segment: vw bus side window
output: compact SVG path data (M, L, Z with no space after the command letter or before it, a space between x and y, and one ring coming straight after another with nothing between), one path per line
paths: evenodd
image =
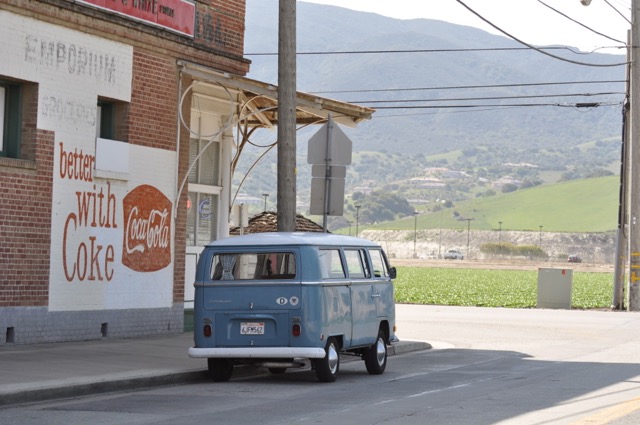
M321 269L322 279L333 279L340 278L344 279L346 276L340 255L340 251L337 249L319 249L319 257Z
M373 269L374 277L389 277L389 272L382 250L376 249L370 249L369 252L372 264Z
M371 277L367 261L366 260L364 250L359 249L357 250L354 249L344 250L347 264L348 271L351 278L365 278Z
M212 263L211 276L211 280L221 280L225 281L238 280L290 279L296 278L296 265L294 253L272 252L274 253L250 253L218 254L214 255Z

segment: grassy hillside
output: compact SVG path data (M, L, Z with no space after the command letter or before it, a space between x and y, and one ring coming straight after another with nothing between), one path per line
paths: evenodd
M542 224L544 232L602 232L615 230L617 226L619 183L619 176L608 176L598 178L569 181L551 185L522 190L506 194L500 194L487 198L481 198L459 203L450 208L433 212L429 210L433 205L418 210L417 226L421 229L435 228L466 229L468 224L467 218L471 218L470 225L471 229L484 230L498 229L501 220L503 230L522 230L539 231ZM413 229L415 224L413 216L399 220L365 227L375 229Z

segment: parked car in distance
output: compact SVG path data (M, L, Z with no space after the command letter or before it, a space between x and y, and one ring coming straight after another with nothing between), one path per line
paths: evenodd
M458 259L460 260L464 259L464 256L460 251L452 249L447 251L444 255L444 259L450 259L454 260Z
M581 263L582 261L581 257L577 255L573 254L568 256L568 262L573 263Z

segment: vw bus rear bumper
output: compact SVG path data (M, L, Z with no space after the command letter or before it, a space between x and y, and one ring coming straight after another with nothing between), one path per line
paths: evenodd
M188 349L188 357L195 358L255 358L259 359L266 358L324 358L326 354L324 348L302 347L262 347L240 348L202 348L192 347Z

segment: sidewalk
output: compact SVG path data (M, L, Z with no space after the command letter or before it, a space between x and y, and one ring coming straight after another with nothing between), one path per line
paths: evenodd
M132 339L105 339L92 341L27 345L6 345L0 348L0 407L18 404L101 393L209 380L206 360L188 358L187 348L193 345L193 335L191 331L183 334ZM393 355L430 348L429 343L421 342L402 341L389 349L389 355ZM256 371L248 371L244 373L256 373Z

